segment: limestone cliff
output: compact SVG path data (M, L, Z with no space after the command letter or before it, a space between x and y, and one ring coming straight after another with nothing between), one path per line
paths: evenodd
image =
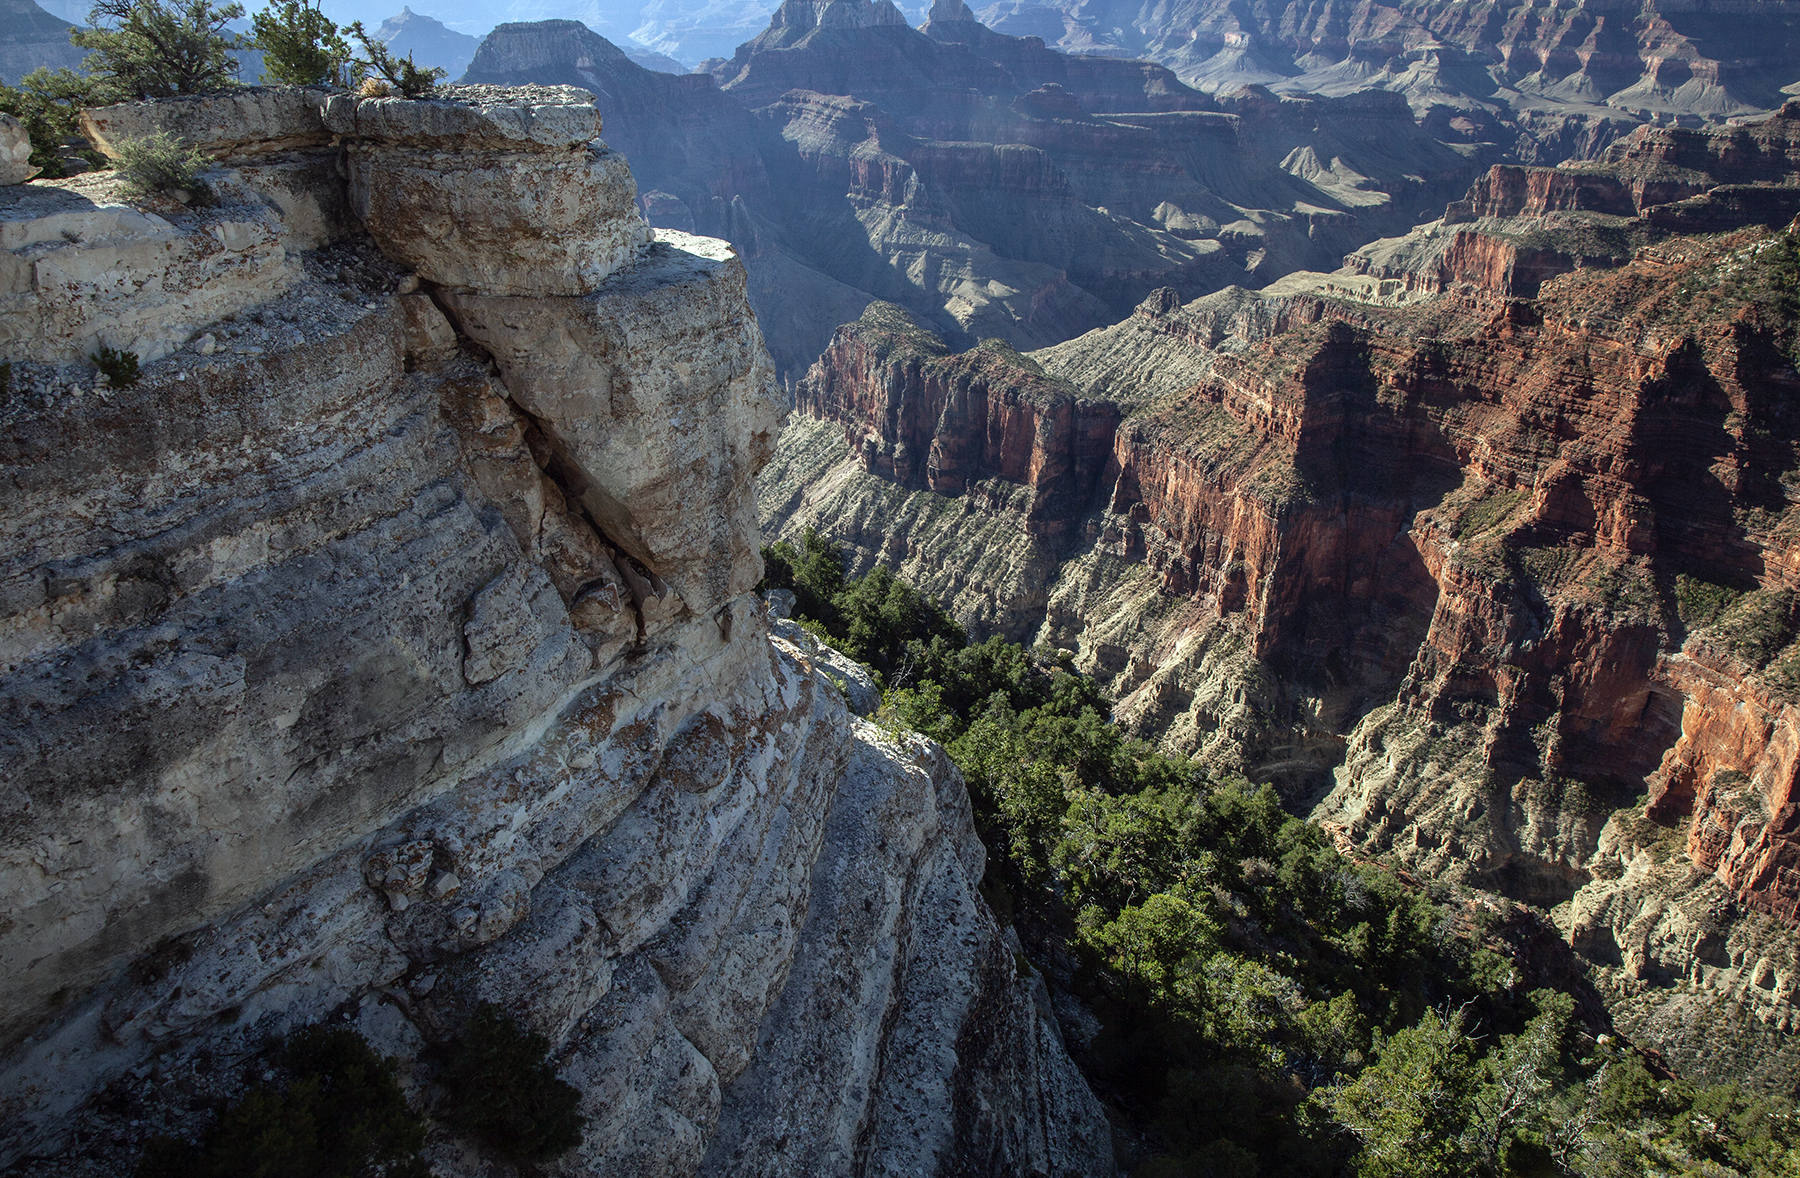
M1775 1077L1792 1065L1795 984L1792 800L1792 494L1796 456L1792 302L1795 229L1771 230L1750 223L1718 238L1668 237L1616 270L1592 267L1546 280L1533 300L1463 283L1415 301L1225 292L1187 304L1164 291L1119 325L1022 357L991 348L954 355L888 311L845 327L796 394L811 423L791 429L761 483L763 518L782 529L817 526L934 590L972 627L1069 648L1116 693L1121 718L1172 746L1273 782L1354 850L1392 852L1424 870L1548 908L1607 995L1616 1024L1698 1070Z
M416 1101L432 1099L425 1049L490 1000L551 1040L559 1073L581 1091L586 1138L548 1170L564 1174L1111 1173L1108 1124L1064 1052L1048 1007L976 891L984 865L961 779L935 745L895 741L851 715L806 648L776 636L751 588L761 574L751 488L780 428L770 366L739 263L725 242L645 226L624 161L603 143L589 94L572 89L461 87L429 102L274 88L91 112L89 136L104 144L167 127L216 155L211 204L123 196L110 174L0 189L8 283L0 467L7 491L0 633L0 873L7 905L0 926L0 1163L29 1175L126 1173L149 1134L192 1131L253 1072L270 1034L310 1021L348 1019L404 1064ZM508 1172L441 1125L427 1151L442 1177ZM139 354L141 376L111 388L82 360L102 344Z

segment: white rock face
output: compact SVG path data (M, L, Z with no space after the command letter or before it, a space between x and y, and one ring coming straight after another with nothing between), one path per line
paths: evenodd
M668 234L580 297L450 289L414 262L402 220L354 220L354 174L333 191L328 157L297 154L216 172L228 203L207 213L146 213L77 183L0 192L0 240L12 269L8 309L56 335L0 335L18 385L0 420L0 820L0 1164L30 1176L130 1173L145 1121L95 1094L128 1092L155 1116L198 1116L157 1078L256 1056L272 1033L344 1010L411 1070L483 1000L547 1035L590 1120L582 1146L550 1169L571 1174L1113 1173L1104 1117L1062 1049L1053 1017L975 892L984 867L961 779L934 745L895 746L851 718L812 650L776 637L761 601L751 485L778 428L771 373L735 257L722 242ZM102 317L136 315L146 361L136 387L72 394L57 367ZM434 1128L429 1151L442 1178L498 1172L452 1125ZM472 147L450 167L598 158L597 147ZM518 189L482 216L527 222L535 195ZM497 271L549 289L557 276L515 256ZM524 141L564 114L512 118ZM491 108L536 111L539 97L498 95ZM50 268L79 273L60 302Z
M29 136L23 123L11 115L0 114L0 186L18 185L32 178L39 170L30 166L29 157L32 149Z
M36 183L0 189L0 352L17 359L50 362L81 360L104 344L154 361L192 336L202 325L279 296L297 278L298 268L285 243L288 236L278 210L260 197L196 211L163 201L164 214L126 204L118 177L104 172L56 187Z
M745 299L743 270L724 242L659 230L658 241L639 257L636 268L584 299L500 298L446 291L442 300L465 334L494 356L514 403L561 438L565 457L581 475L580 503L609 539L657 582L669 586L687 611L706 617L752 587L761 575L760 557L740 537L755 536L753 473L768 462L781 417L769 392L775 375Z
M333 134L426 148L499 151L552 150L585 144L601 135L602 120L589 92L573 86L519 86L441 86L432 99L368 98L334 93L322 108L324 125Z
M628 268L652 235L635 207L636 188L624 158L601 145L556 152L511 152L475 155L388 146L356 147L351 150L352 196L357 216L393 255L432 282L496 295L579 295L593 292L617 270Z
M121 103L81 112L82 134L108 156L117 156L122 143L165 132L209 156L223 160L326 146L332 138L320 115L329 93L323 89L280 86L237 87L217 94Z

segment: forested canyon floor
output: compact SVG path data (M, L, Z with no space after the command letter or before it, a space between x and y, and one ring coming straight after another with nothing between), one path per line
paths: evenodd
M1483 210L1526 217L1552 263L1527 298L1509 292L1507 271L1474 268L1438 281L1400 273L1386 297L1355 267L1272 296L1232 290L1189 303L1162 292L1120 325L1024 356L997 342L958 354L891 307L844 328L796 392L798 412L759 488L764 526L790 536L808 525L850 545L856 568L889 563L975 630L1067 649L1116 696L1124 723L1216 767L1245 769L1362 853L1390 853L1428 877L1459 880L1542 907L1603 991L1617 1027L1693 1071L1782 1083L1794 1074L1795 903L1793 641L1794 328L1800 255L1784 204L1794 191L1794 112L1738 132L1640 131L1594 169L1545 170L1530 185L1629 184L1635 161L1690 155L1685 192L1637 191L1617 213L1583 212L1577 202ZM1569 252L1599 217L1636 242L1617 268ZM1706 237L1683 236L1666 210L1684 202L1742 226ZM1453 213L1403 240L1407 257L1462 224ZM1510 247L1526 224L1472 226ZM1771 176L1727 174L1772 159Z

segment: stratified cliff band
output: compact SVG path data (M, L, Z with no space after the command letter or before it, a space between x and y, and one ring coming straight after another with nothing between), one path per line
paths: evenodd
M589 94L568 89L464 87L429 102L272 88L93 111L87 130L103 146L167 128L226 162L207 177L217 203L124 199L112 174L0 189L1 355L12 363L3 415L0 664L0 1162L26 1174L125 1173L153 1128L181 1130L279 1030L343 1018L405 1064L487 1000L551 1040L556 1069L581 1091L586 1138L549 1170L572 1175L1110 1173L1108 1123L1064 1051L1048 1005L976 891L984 866L961 777L933 744L888 736L850 715L796 627L780 638L752 588L760 575L752 482L773 451L781 416L741 266L725 243L645 226L625 160L604 146ZM428 1152L440 1176L493 1172L471 1145L440 1126ZM107 388L81 360L102 344L137 353L144 369L131 387Z

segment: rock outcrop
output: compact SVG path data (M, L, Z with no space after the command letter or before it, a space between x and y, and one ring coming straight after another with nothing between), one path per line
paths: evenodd
M4 189L14 314L38 317L0 347L12 368L0 415L0 474L9 488L0 633L0 872L8 902L0 933L0 1163L30 1175L127 1173L147 1136L202 1127L208 1102L241 1090L272 1033L319 1019L348 1019L402 1064L417 1099L430 1099L424 1049L489 1000L546 1037L589 1122L581 1146L549 1167L573 1174L1112 1173L1108 1122L1064 1051L1047 1003L977 893L984 860L960 777L935 745L894 741L850 715L816 648L781 637L752 588L760 573L750 485L773 451L780 413L743 269L726 243L643 226L626 171L582 92L468 88L422 103L278 90L232 95L233 109L184 101L94 112L94 127L213 126L215 207L193 208L168 195L127 203L109 176ZM455 1125L434 1127L427 1151L441 1176L495 1172ZM100 343L139 352L140 372L107 384L79 359Z
M1120 718L1172 746L1272 782L1356 849L1392 853L1422 869L1544 906L1600 980L1618 1024L1708 1074L1791 1066L1795 960L1792 810L1794 567L1788 486L1800 461L1786 405L1798 389L1791 301L1796 232L1747 219L1719 238L1665 238L1622 265L1548 277L1529 301L1462 283L1410 302L1228 291L1186 304L1164 291L1120 324L1026 356L950 351L889 311L844 328L796 393L812 422L790 429L761 485L764 521L780 530L812 525L929 586L972 628L1068 648L1116 694Z
M1728 129L1641 128L1606 150L1598 161L1547 168L1496 165L1436 221L1402 237L1374 242L1346 258L1346 266L1324 283L1379 301L1389 287L1403 297L1465 283L1501 296L1533 297L1546 279L1578 269L1621 266L1642 246L1674 234L1728 232L1751 224L1782 229L1800 213L1800 100L1792 100L1767 121ZM1279 289L1303 290L1308 280L1294 274ZM1362 276L1378 280L1373 290L1357 281Z

